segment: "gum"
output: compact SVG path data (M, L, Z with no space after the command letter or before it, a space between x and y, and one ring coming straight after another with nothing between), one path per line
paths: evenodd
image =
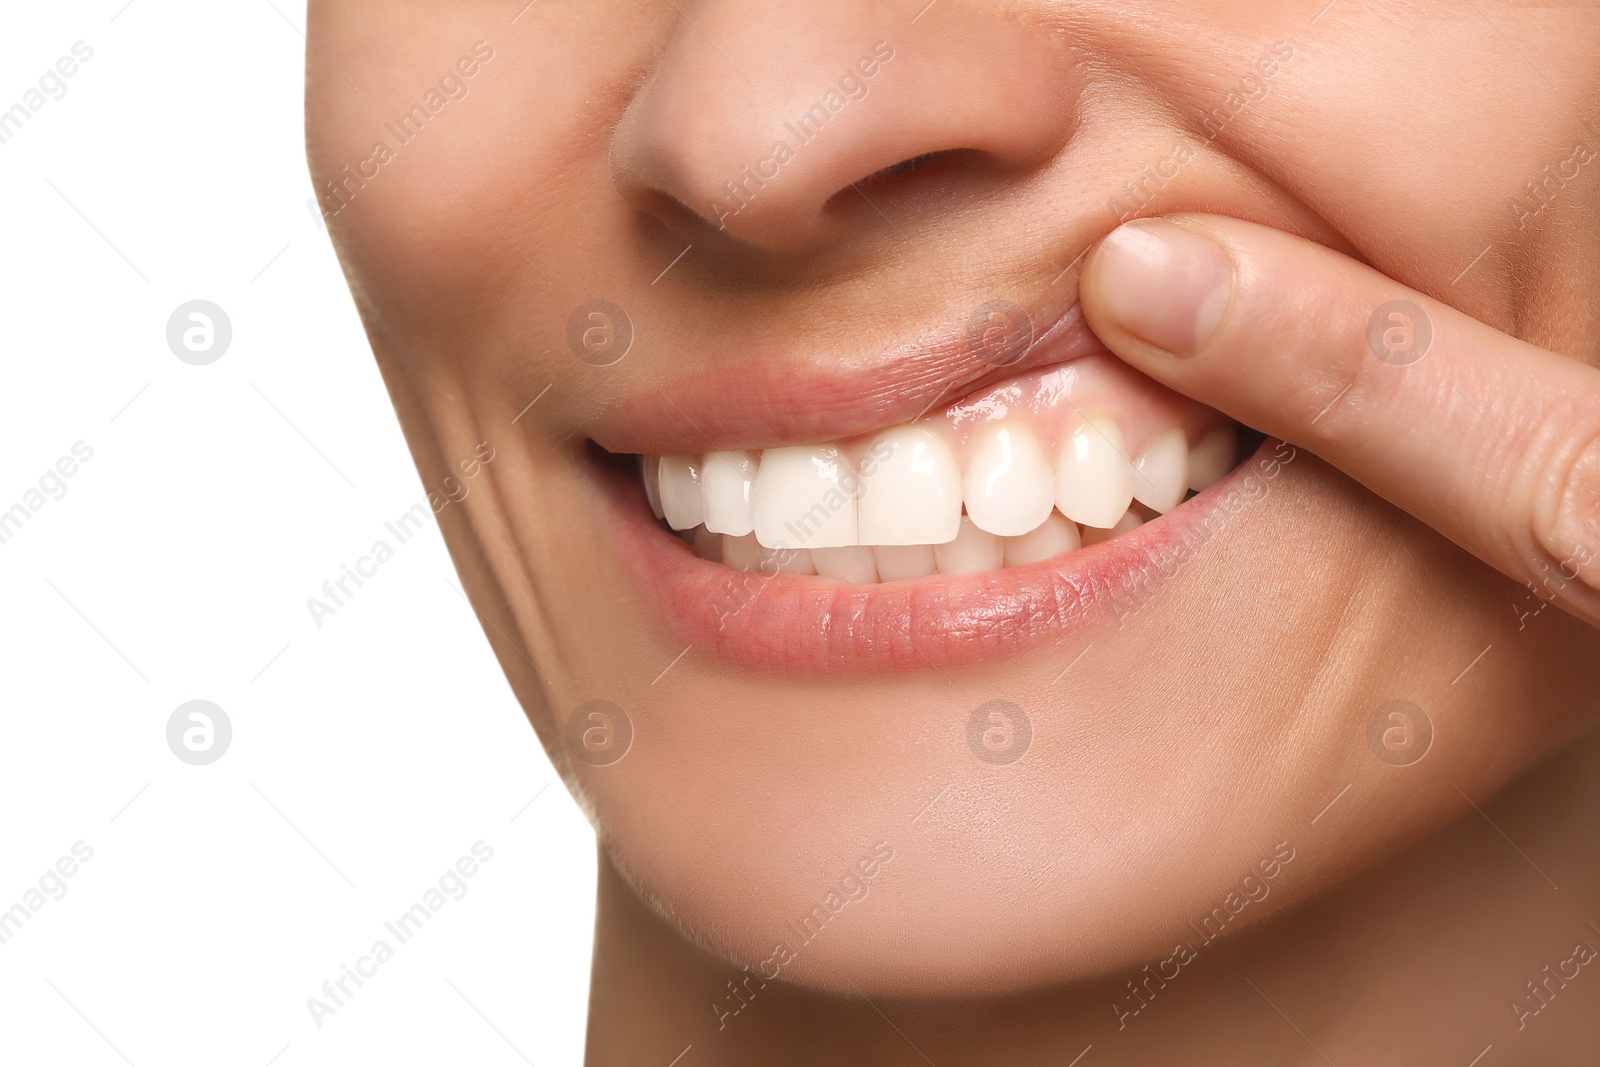
M1023 374L973 394L941 410L924 415L910 424L939 434L950 447L962 471L966 470L976 443L978 431L1001 422L1027 427L1038 437L1052 465L1076 428L1088 419L1109 417L1121 427L1129 461L1137 459L1157 436L1175 426L1183 428L1191 448L1210 430L1232 422L1219 412L1161 386L1110 355L1098 354ZM879 431L836 443L858 468Z

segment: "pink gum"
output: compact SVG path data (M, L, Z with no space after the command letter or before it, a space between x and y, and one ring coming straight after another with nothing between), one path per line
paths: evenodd
M1159 434L1175 426L1183 428L1191 448L1213 428L1231 423L1225 415L1163 387L1110 355L1098 354L1023 374L963 399L945 409L919 418L912 425L938 433L949 445L962 469L966 469L976 430L1002 422L1027 427L1036 434L1052 463L1077 426L1088 419L1109 418L1120 426L1130 461L1137 458ZM841 443L847 454L859 465L876 433Z

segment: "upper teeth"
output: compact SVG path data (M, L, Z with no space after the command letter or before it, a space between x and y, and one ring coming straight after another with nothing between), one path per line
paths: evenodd
M1002 420L974 427L966 442L964 471L946 437L925 425L897 426L854 448L832 444L646 458L644 469L652 507L676 530L703 525L709 532L739 537L751 534L765 548L840 550L856 546L940 546L952 569L987 569L1005 562L1026 562L1077 547L1077 524L1100 529L1114 528L1135 500L1158 514L1178 505L1188 489L1202 489L1221 477L1233 463L1233 427L1215 427L1191 448L1184 429L1175 426L1157 435L1130 461L1118 421L1107 417L1081 420L1061 441L1053 456L1033 428L1023 422ZM834 566L849 569L854 557L834 551Z
M877 438L869 454L878 458L873 467L862 472L861 496L858 502L858 539L861 544L891 546L945 543L956 538L962 510L962 482L953 453L942 438L928 429L906 426L888 430Z
M759 457L749 452L717 452L706 457L707 461L701 473L700 490L702 495L705 527L712 532L740 536L751 533L754 528L753 487Z
M1159 435L1134 462L1134 498L1154 511L1164 513L1182 501L1189 483L1188 459L1189 453L1186 437L1181 429L1172 428Z
M755 534L759 544L771 548L828 548L859 545L857 498L859 478L842 450L832 445L816 446L790 446L765 450L760 459L752 491Z
M1108 528L1117 522L1132 503L1134 492L1133 468L1127 460L1121 429L1113 420L1092 419L1078 426L1071 435L1058 460L1056 471L1057 505L1066 517L1087 527Z
M979 529L1001 536L1019 536L1038 528L1050 514L1056 502L1056 487L1051 465L1037 437L1027 427L1000 423L979 433L974 454L967 467L964 482L964 501L968 516Z

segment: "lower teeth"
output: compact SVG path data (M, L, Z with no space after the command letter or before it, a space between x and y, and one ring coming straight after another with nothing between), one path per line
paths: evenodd
M1083 527L1053 512L1040 527L1019 537L1002 537L982 531L963 515L957 539L941 545L871 546L807 549L770 549L759 544L753 534L734 536L714 533L701 526L673 533L691 545L697 557L738 570L797 576L814 576L859 585L916 579L936 574L973 574L1042 562L1109 539L1141 526L1147 511L1135 504L1111 529Z

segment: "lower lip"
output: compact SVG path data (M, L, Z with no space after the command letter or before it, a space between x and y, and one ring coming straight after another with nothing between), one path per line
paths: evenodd
M938 669L994 661L1044 645L1093 635L1100 628L1118 625L1140 601L1130 602L1130 592L1157 589L1174 578L1174 550L1251 470L1273 442L1269 440L1224 478L1179 507L1121 536L1039 563L968 575L937 575L893 583L857 585L821 578L742 572L697 557L685 542L667 533L651 515L635 475L609 468L611 523L634 579L679 642L738 667L788 675Z

